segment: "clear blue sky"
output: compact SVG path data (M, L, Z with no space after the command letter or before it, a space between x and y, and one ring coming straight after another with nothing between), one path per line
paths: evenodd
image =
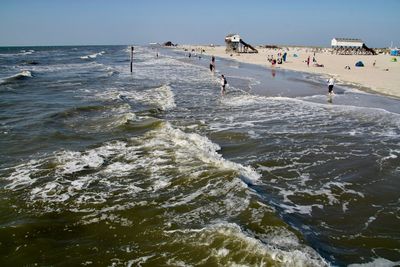
M141 0L0 0L0 46L17 45L73 45L96 44L146 44L150 42L164 42L169 40L177 43L222 44L226 33L240 33L244 40L253 44L284 44L330 46L330 40L334 37L345 37L362 38L370 47L388 47L392 40L396 46L400 46L400 0L387 0L383 1L369 0L255 0L251 1L237 0Z

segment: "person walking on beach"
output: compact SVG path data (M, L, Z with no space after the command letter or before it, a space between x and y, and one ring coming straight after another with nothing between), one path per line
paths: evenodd
M327 81L328 83L328 94L331 95L333 94L333 89L335 82L333 77L332 77Z
M222 97L225 93L226 91L226 87L225 89L227 82L227 81L224 75L221 75L221 95Z
M307 65L309 68L310 60L310 56L308 56L307 60L306 63L307 61Z

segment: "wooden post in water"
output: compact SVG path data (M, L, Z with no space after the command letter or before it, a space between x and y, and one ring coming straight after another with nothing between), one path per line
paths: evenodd
M133 56L134 48L135 47L131 46L131 52L130 67L130 71L132 74L133 70Z

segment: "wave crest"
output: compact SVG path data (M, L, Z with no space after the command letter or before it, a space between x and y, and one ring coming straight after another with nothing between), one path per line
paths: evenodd
M12 76L4 78L0 80L0 84L4 84L20 80L24 80L24 79L33 77L31 71L27 70L22 70L21 72Z
M97 56L101 56L106 53L104 52L106 51L103 51L93 54L79 57L82 59L93 59L97 57Z

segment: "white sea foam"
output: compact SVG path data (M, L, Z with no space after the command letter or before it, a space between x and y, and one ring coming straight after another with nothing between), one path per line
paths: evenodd
M18 74L16 74L22 76L27 77L32 77L32 73L31 72L27 70L24 70L22 71Z
M139 257L139 258L133 260L129 260L127 264L127 267L137 266L140 267L142 266L142 264L146 263L148 259L149 259L156 256L156 254L151 254L151 255Z
M229 121L226 117L216 118L210 123L210 128L215 131L223 131L235 129L240 129L247 130L250 126L255 134L249 133L249 137L256 139L260 138L259 132L276 134L279 133L285 134L292 133L298 134L307 133L315 134L316 129L315 125L324 126L318 128L317 132L329 131L331 127L335 127L339 124L343 126L339 130L346 135L362 136L363 135L372 135L382 137L389 140L399 136L400 122L400 115L381 109L370 107L360 107L348 105L329 105L302 100L283 97L269 97L249 95L244 94L239 96L226 96L221 101L222 106L226 106L238 110L238 112L234 112L234 119ZM349 132L348 128L342 125L353 125L353 129ZM370 126L364 124L364 122L371 122ZM280 121L285 123L278 123Z
M237 224L231 223L218 223L199 229L195 229L164 231L168 234L176 237L175 243L184 242L185 244L194 242L197 246L213 246L211 253L216 260L229 266L248 266L247 259L257 266L265 266L270 261L286 266L330 266L317 252L315 252L312 248L302 245L295 236L282 228L268 233L269 239L259 239L254 236L244 232ZM274 242L273 236L277 237ZM278 240L284 243L277 243ZM216 242L216 240L220 241L224 242Z
M45 212L61 208L79 212L85 210L87 214L79 223L86 224L107 220L129 226L129 220L120 216L111 216L114 209L86 210L86 205L103 205L117 194L122 198L134 196L143 192L150 192L155 193L165 190L176 190L170 187L173 179L198 179L200 173L215 168L221 171L234 171L242 180L235 179L231 182L225 181L219 189L206 186L186 195L180 195L167 201L165 206L170 207L182 205L193 202L204 193L217 196L233 191L233 188L247 187L241 180L252 183L256 182L260 176L253 168L226 160L218 152L219 146L205 137L193 133L188 134L166 123L158 129L151 131L139 138L133 138L128 142L110 142L98 147L81 152L71 151L61 151L40 160L30 162L14 167L6 179L8 183L5 188L9 190L17 190L26 189L26 198L31 203L49 203L43 207ZM248 200L231 195L224 203L228 214L234 214L248 206ZM139 173L145 173L146 186L142 185L142 179L135 180ZM120 207L124 209L141 204L137 202ZM173 176L169 174L172 170L177 173ZM176 163L179 162L179 168Z
M127 91L119 89L111 89L105 92L101 92L94 95L94 98L99 99L110 100L122 100L135 101L139 102L143 104L152 105L157 107L162 110L168 110L172 109L176 107L175 98L172 88L168 85L164 85L150 89L141 91Z
M19 54L17 55L29 55L34 53L35 51L36 50L31 50L25 51L27 50L21 50Z
M222 99L224 100L223 102L225 105L238 107L243 106L250 106L266 104L264 103L268 100L267 97L251 95L244 95L242 96L235 96Z
M129 104L125 104L115 108L114 108L109 112L107 117L102 114L102 116L96 118L95 121L96 126L97 124L96 130L100 130L99 131L108 129L112 129L117 127L128 123L129 122L137 121L139 119L136 115L132 110L131 106Z
M177 158L183 160L190 155L200 160L205 163L213 165L223 169L236 170L245 183L255 183L261 176L252 167L243 165L226 160L219 154L216 152L221 149L217 144L213 143L207 138L194 133L185 133L178 129L173 128L170 124L166 124L166 125L159 134L165 139L173 142L176 147L180 147L185 149L177 149L176 154Z
M320 150L309 148L304 151L292 155L293 162L283 165L269 167L259 166L258 170L270 172L277 178L267 182L269 185L275 187L282 199L282 203L276 203L276 205L282 207L286 213L294 213L307 214L311 216L314 208L322 209L326 206L333 206L342 208L343 213L347 212L349 204L346 200L350 197L354 200L365 198L364 193L357 190L358 186L352 183L343 181L341 177L332 177L326 180L319 178L317 180L309 174L310 168L310 164L300 163L302 155L307 155L311 152L314 154L324 153L323 149ZM313 205L299 205L296 200L300 195L302 199L312 197L312 199L318 199L319 201ZM273 173L296 172L299 176L287 180L282 177ZM326 161L320 160L313 163L313 168L326 164ZM300 155L298 159L295 155Z
M392 124L398 127L400 126L400 114L394 113L381 108L363 106L343 105L336 105L332 104L328 105L324 103L319 103L307 101L303 98L275 97L258 96L256 95L245 94L237 96L226 97L223 102L225 105L237 107L249 107L273 108L277 107L282 109L285 105L292 110L296 110L299 112L306 112L313 111L312 115L317 116L322 112L325 118L331 113L333 112L339 115L346 113L347 117L349 115L371 121L383 120ZM298 106L298 109L293 109L294 104Z
M101 56L101 55L105 54L105 51L103 51L89 55L79 57L82 59L93 59L97 57L97 56Z
M121 142L116 142L108 144L101 147L90 150L86 152L75 152L67 151L56 154L56 159L58 163L58 169L57 169L60 174L69 174L77 172L86 169L93 168L97 168L101 166L104 162L105 158L117 153L119 149L123 149L126 145Z
M98 152L92 150L87 153L75 152L65 152L59 155L59 160L62 167L60 171L62 174L78 172L86 168L95 168L100 167L104 160Z
M397 159L400 155L400 149L391 149L386 153L389 155L380 158L380 159L377 160L377 162L381 168L383 168L383 164L389 161Z
M341 205L344 214L348 209L349 202L342 200L342 195L353 195L353 199L360 198L365 198L364 194L348 188L353 185L350 183L335 181L331 181L325 184L321 188L317 189L308 188L306 184L304 180L300 178L300 182L296 182L297 186L292 186L288 189L279 188L279 193L283 198L283 203L277 204L279 206L283 208L286 213L296 213L303 214L312 215L313 208L323 209L325 205ZM299 205L294 202L290 200L290 196L295 196L299 194L302 195L317 196L324 200L324 205L320 204L304 205ZM302 189L303 186L306 189Z
M39 160L32 160L28 162L27 163L16 166L13 168L14 170L9 176L5 178L5 179L10 182L5 186L6 189L13 190L18 190L26 187L33 184L37 179L32 177L32 174L36 172L40 169L40 165L43 163Z
M293 205L295 206L283 204L279 204L280 207L284 208L284 212L287 213L295 213L308 215L312 216L311 215L314 207L315 208L323 209L323 205L316 204L310 205Z
M32 74L32 72L28 70L22 70L22 71L14 75L0 79L0 84L15 80L26 78L30 78L33 77Z
M23 56L32 54L36 51L34 50L22 50L17 53L0 53L0 57L8 57Z
M174 99L174 95L170 86L166 85L164 85L155 89L154 88L155 93L153 96L156 101L160 104L161 109L166 110L168 110L176 107L176 105Z
M356 263L348 265L348 267L393 267L398 266L400 265L400 261L393 261L382 258L377 258L372 261L367 263Z

